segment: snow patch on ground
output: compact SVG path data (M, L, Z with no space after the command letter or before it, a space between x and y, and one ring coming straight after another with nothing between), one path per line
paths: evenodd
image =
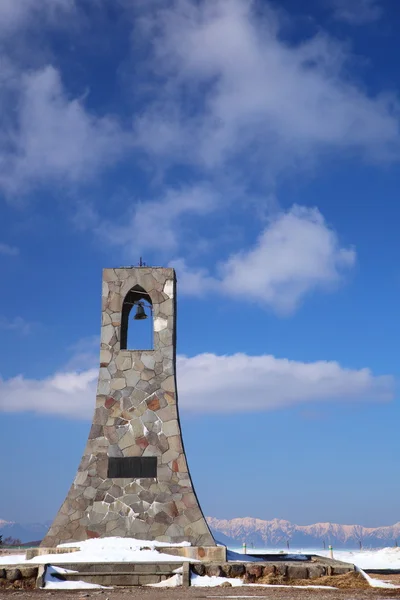
M341 550L333 552L334 559L354 564L361 569L365 570L372 569L400 569L400 548L382 548L384 549L374 550L347 551ZM330 557L329 551L321 551L316 554L323 556Z
M0 564L38 564L36 563L47 564L89 562L174 562L181 563L185 561L198 562L193 559L166 554L158 551L164 547L186 547L190 546L190 542L185 542L174 544L168 544L164 542L141 540L131 538L110 537L106 538L96 538L78 542L62 544L57 547L78 547L79 551L62 554L47 554L35 557L27 562L24 555L17 555L0 557Z
M78 547L82 549L86 549L113 548L118 549L135 548L139 549L146 548L153 550L156 548L171 547L190 547L192 543L188 542L173 543L163 542L154 540L150 541L133 538L121 537L106 537L104 538L94 538L78 542L70 542L58 545L57 547L61 548Z
M229 582L233 587L244 586L242 579L211 576L200 576L195 574L191 574L191 586L206 587L214 587L222 585L224 583Z
M6 565L21 564L26 562L25 559L25 554L9 554L11 555L6 555L0 556L0 564Z
M399 589L400 587L387 581L372 578L360 568L356 567L356 569L368 582L371 587L378 588L392 588Z
M174 570L173 571L174 574L178 573L181 574L183 573L183 566L182 566L180 567L179 567Z
M152 587L160 588L173 587L178 587L182 585L182 575L178 573L165 580L152 584L147 584L147 586Z
M337 550L333 549L333 558L337 560L354 564L358 567L365 570L372 569L400 569L400 548L388 547L382 549L348 550ZM326 550L310 549L305 548L297 550L290 550L290 556L298 558L299 555L312 554L330 558L330 551ZM287 553L277 549L260 548L250 550L254 554L277 554L282 555Z

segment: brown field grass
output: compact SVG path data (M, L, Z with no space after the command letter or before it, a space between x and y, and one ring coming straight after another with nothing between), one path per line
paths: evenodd
M269 575L258 580L257 583L288 585L297 585L301 586L318 585L329 586L341 589L369 589L370 586L366 579L359 573L354 572L350 572L342 575L330 576L325 576L310 580L311 579L295 580L291 581L275 575Z

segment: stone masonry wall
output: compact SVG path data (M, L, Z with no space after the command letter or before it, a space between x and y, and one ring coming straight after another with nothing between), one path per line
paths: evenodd
M41 546L55 546L60 543L78 541L93 537L121 536L172 542L188 541L197 546L214 546L215 542L202 513L193 488L184 452L178 416L175 371L175 330L176 282L174 269L139 267L133 268L107 269L103 270L100 366L95 413L86 448L75 479L63 504ZM120 350L121 312L124 298L135 285L141 286L151 297L154 320L154 350ZM140 457L157 456L157 478L125 479L107 479L108 457Z

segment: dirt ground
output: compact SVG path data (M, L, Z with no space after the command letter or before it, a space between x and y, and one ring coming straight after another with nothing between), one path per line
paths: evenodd
M73 590L69 591L45 590L0 590L0 600L68 600L185 600L230 599L235 600L256 598L270 600L381 600L388 598L400 600L400 589L386 589L380 588L331 590L283 588L259 588L250 586L237 588L201 588L197 587L189 588L158 589L146 587L141 587L100 590ZM387 581L400 586L400 574L393 574L389 575L371 575L371 577ZM316 579L313 583L317 583Z
M262 598L268 600L351 600L384 600L388 598L394 598L400 600L400 590L376 589L371 588L367 590L325 590L295 589L243 587L239 588L187 588L157 589L145 587L103 590L62 591L44 590L20 591L12 590L0 592L0 599L9 600L18 598L18 600L194 600L219 599Z

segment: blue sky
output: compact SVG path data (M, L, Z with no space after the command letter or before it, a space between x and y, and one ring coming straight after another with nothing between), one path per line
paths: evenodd
M178 279L178 386L184 439L194 483L205 513L220 518L247 516L288 519L299 524L327 521L377 526L398 522L399 395L398 341L400 337L399 205L400 113L398 64L400 12L397 0L289 0L252 2L245 0L101 0L16 0L0 4L0 259L3 281L0 309L0 325L3 348L0 375L0 449L3 467L0 519L29 522L52 519L64 498L84 448L94 405L98 358L101 268L137 263L142 255L148 264L176 267Z

